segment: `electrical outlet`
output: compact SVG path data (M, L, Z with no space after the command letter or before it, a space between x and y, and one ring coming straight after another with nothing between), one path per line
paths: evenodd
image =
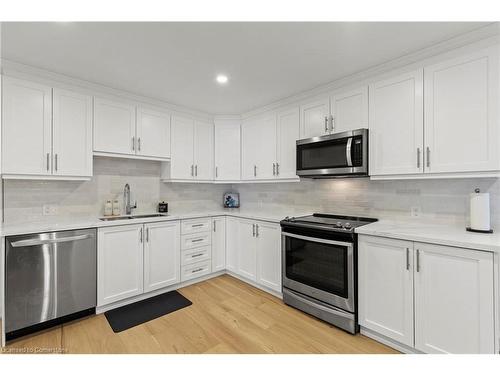
M42 206L42 211L44 216L50 216L57 215L58 211L58 206L56 205L50 205L46 204Z
M421 207L417 206L412 206L411 209L411 217L420 217L421 215Z

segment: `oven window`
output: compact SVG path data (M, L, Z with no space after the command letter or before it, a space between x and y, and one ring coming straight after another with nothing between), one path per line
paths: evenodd
M299 170L308 170L319 169L334 168L347 167L346 146L346 139L339 139L337 140L333 140L309 144L299 145L297 147L297 164Z
M315 288L323 291L332 293L341 297L348 298L348 272L347 247L339 245L326 244L298 239L290 237L286 237L286 249L285 270L287 278Z

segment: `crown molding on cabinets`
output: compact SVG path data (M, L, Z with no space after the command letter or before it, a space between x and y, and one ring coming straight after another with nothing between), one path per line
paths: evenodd
M101 96L118 98L138 104L160 108L173 114L188 115L202 121L213 121L213 115L157 99L140 95L127 91L117 89L100 84L57 73L5 59L0 59L1 74L27 80L67 89L73 89L77 88L87 94Z
M483 27L436 44L370 68L339 79L276 101L264 106L246 112L241 115L242 119L254 117L266 112L283 108L289 106L296 105L305 100L311 100L312 98L331 94L340 89L343 90L350 88L355 88L361 85L372 83L370 81L381 79L385 75L394 75L399 69L402 72L414 69L432 63L437 59L442 59L454 56L471 50L484 48L500 42L500 24L496 22Z

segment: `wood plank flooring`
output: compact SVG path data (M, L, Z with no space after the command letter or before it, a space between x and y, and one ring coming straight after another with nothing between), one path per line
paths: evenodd
M192 301L193 305L117 334L113 332L103 314L79 320L15 341L4 348L3 353L34 353L38 352L71 353L377 353L377 354L398 352L369 338L359 335L354 336L288 306L279 299L228 275L222 275L178 290L186 297Z

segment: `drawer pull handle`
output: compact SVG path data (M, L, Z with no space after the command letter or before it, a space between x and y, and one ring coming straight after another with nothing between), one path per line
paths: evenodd
M193 258L199 257L205 255L202 253L198 254L197 254L190 256Z
M200 242L204 240L205 239L202 238L198 239L192 240L193 243Z
M203 270L203 268L198 268L193 270L190 272L193 273L199 272Z
M201 227L205 225L203 224L193 224L192 226L193 228L197 227Z

